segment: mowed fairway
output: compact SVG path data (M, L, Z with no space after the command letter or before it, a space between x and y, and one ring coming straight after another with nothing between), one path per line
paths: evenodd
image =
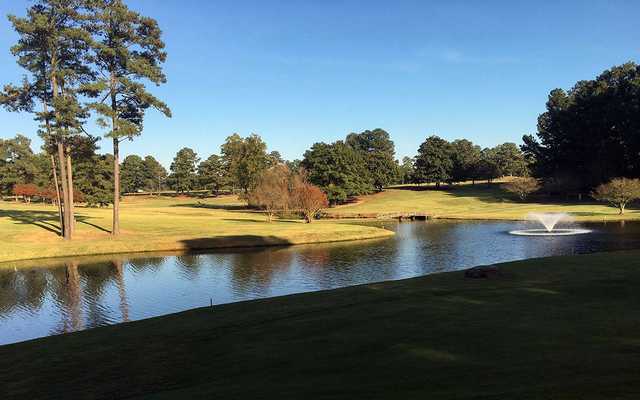
M516 261L500 266L504 275L490 279L466 279L463 272L444 273L418 278L203 308L161 317L4 346L0 346L0 397L4 399L102 399L125 398L180 399L527 399L640 399L640 268L638 251Z
M104 254L123 252L202 249L227 247L296 244L373 238L389 236L394 233L379 228L323 221L306 224L299 220L277 220L269 224L263 214L249 210L234 196L225 196L209 199L150 197L125 198L122 203L121 218L122 235L116 239L110 236L112 212L111 208L96 208L76 207L77 225L76 239L64 242L58 235L59 226L56 208L51 206L0 201L0 262L14 260L75 255Z
M525 219L529 212L566 212L579 221L605 221L640 219L640 212L632 206L621 217L617 209L600 203L596 203L591 199L585 198L583 202L539 202L535 200L524 202L514 200L513 196L502 190L498 184L490 185L477 183L476 185L466 184L448 187L438 190L428 186L404 186L387 189L381 193L361 197L357 203L340 206L327 210L331 214L336 214L345 216L361 214L421 213L437 218L520 220Z

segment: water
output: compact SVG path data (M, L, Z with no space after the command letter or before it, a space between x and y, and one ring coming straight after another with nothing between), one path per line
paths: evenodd
M33 261L31 267L14 269L13 265L0 266L0 345L50 335L166 314L202 306L302 292L334 288L371 282L398 279L466 268L477 265L535 257L634 248L640 248L640 223L583 225L595 231L586 235L559 237L525 237L509 235L507 231L535 227L535 223L499 222L431 222L385 223L386 227L397 231L397 236L387 239L344 243L226 251L192 255L116 256L58 261Z
M553 231L555 226L561 221L570 219L569 214L563 213L529 213L527 217L528 219L540 222L545 228L547 232Z

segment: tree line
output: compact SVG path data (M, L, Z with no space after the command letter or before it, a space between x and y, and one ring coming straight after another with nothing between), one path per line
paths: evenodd
M308 182L317 186L326 193L330 202L334 204L343 202L355 196L383 190L387 185L407 183L448 183L484 179L489 181L502 175L527 175L527 163L515 143L507 143L483 149L464 138L450 142L436 136L429 137L420 145L417 156L413 158L405 157L401 163L395 159L395 146L388 133L380 128L347 135L346 140L332 143L315 143L304 155L302 160L285 161L278 151L267 151L267 145L259 135L253 134L243 137L238 134L228 136L218 152L203 158L193 149L186 146L177 152L168 171L152 156L127 155L119 166L122 192L127 193L173 190L179 193L200 190L216 193L222 190L242 194L245 199L256 186L266 171L275 166L284 165L295 174L302 170ZM12 139L0 140L0 194L11 194L15 184L32 184L50 193L55 191L52 165L45 145L41 153L32 152L29 138L19 135ZM108 167L115 161L111 154L98 154L97 138L77 137L72 153L74 161L70 170L74 178L75 195L90 205L113 205L113 168Z
M632 61L604 71L594 79L580 81L567 91L557 88L549 93L546 109L538 118L536 135L524 135L522 149L531 163L532 174L543 181L550 192L588 193L599 185L615 178L640 178L640 66Z
M310 181L322 188L327 194L331 203L341 203L352 197L379 191L390 184L421 183L433 183L437 188L443 183L452 183L485 179L490 182L495 178L506 175L520 176L528 174L527 159L515 143L505 143L492 148L482 148L465 139L461 139L450 142L435 135L428 138L418 147L416 157L404 157L401 163L395 159L395 146L388 133L381 128L348 135L344 141L338 141L329 144L321 142L315 144L305 153L300 165L308 171Z
M26 72L21 83L5 85L0 94L0 104L10 111L32 113L40 128L39 133L45 143L44 149L51 167L61 223L61 233L65 239L71 239L75 229L74 206L78 176L73 174L79 169L73 165L79 154L95 146L97 134L87 133L87 122L93 117L105 136L113 142L112 157L103 156L93 160L102 166L110 161L112 169L110 176L102 171L97 180L109 178L111 182L113 213L112 235L119 235L120 165L119 154L121 141L130 140L142 133L145 112L152 107L169 117L171 113L168 107L147 90L146 84L158 85L167 81L161 67L166 58L160 29L156 21L131 10L122 0L35 0L23 17L10 15L9 19L19 41L10 49L17 63Z

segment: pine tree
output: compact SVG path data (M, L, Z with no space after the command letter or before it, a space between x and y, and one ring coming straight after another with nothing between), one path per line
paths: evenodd
M119 144L126 139L131 140L142 133L144 116L148 108L155 108L168 117L172 116L170 109L146 89L144 80L157 85L167 82L161 66L166 58L160 28L155 20L141 15L129 9L122 0L91 0L92 23L91 28L94 37L93 48L96 69L101 77L86 88L98 100L91 105L100 115L99 124L108 129L107 137L111 138L113 143L114 191L113 225L112 234L119 235L119 224L120 176L119 165Z
M41 126L41 134L49 151L57 153L63 199L65 206L63 215L61 231L65 239L71 239L75 222L73 215L73 180L71 170L71 138L83 131L82 124L87 115L77 98L81 88L92 76L87 64L87 51L90 38L85 26L84 2L80 0L38 0L27 11L27 17L9 16L9 20L19 37L18 42L10 50L17 59L17 64L30 73L19 86L7 85L0 95L0 103L11 111L24 111L34 113ZM42 106L41 111L35 111L38 101Z

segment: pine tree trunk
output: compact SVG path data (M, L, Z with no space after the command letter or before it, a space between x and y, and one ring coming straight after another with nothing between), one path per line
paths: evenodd
M50 156L51 161L54 181L56 192L56 196L58 209L60 228L60 233L62 237L64 234L64 227L63 212L62 205L60 197L60 192L57 174L55 162L55 159L53 155Z
M113 211L113 218L112 235L115 236L119 235L120 231L119 224L119 214L120 192L120 178L119 155L119 143L118 138L113 138L114 172L114 188Z
M70 213L68 192L67 171L63 145L60 141L57 144L58 155L58 159L60 171L61 183L63 197L64 209L63 213L64 219L63 218L64 223L63 236L65 240L70 240L72 237L71 232L69 228L70 224Z
M68 179L69 201L69 205L70 223L69 227L71 236L75 234L76 221L75 216L74 195L73 180L72 165L71 160L70 149L71 148L67 147L67 153L66 158Z
M71 212L69 206L69 199L66 162L64 152L64 147L62 142L62 138L59 136L56 139L59 165L61 178L64 207L63 212L63 220L64 224L63 235L64 239L68 240L72 239L71 229L69 229L71 218ZM51 77L51 81L52 95L55 101L58 95L58 89L57 78L55 74L57 63L54 52L51 62L51 68L52 72ZM54 109L56 116L56 120L60 123L60 117L58 111ZM60 135L60 131L56 133Z

